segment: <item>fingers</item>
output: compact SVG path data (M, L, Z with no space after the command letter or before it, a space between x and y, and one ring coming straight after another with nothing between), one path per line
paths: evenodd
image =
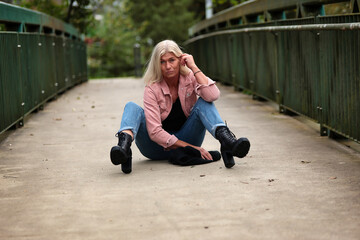
M213 161L211 160L213 160L211 154L207 151L204 149L202 147L200 151L201 155L201 157L204 159Z
M186 65L187 59L186 61L187 54L182 54L181 57L181 63L184 67Z
M201 158L212 161L213 159L211 155L208 151L201 147L191 146L194 148L198 150L198 152L199 150L201 154Z
M184 55L183 53L180 57L180 64L184 66L186 65L185 58L184 59Z
M186 64L189 68L191 66L188 66L194 64L193 56L189 54L184 53L184 54L181 55L181 63L184 67Z

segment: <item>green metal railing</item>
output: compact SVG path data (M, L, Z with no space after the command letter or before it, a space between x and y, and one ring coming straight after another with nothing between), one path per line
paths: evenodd
M346 1L324 0L258 0L245 3L215 15L212 19L203 21L192 27L189 31L191 38L185 43L187 50L193 54L198 64L210 77L232 85L237 89L249 90L256 96L279 103L280 111L289 111L306 116L320 124L320 135L335 135L339 134L355 141L360 142L360 88L360 68L359 64L360 46L359 32L360 28L359 0ZM326 7L337 2L344 2L349 8L348 13L339 15L326 15Z
M0 2L0 134L13 126L22 125L25 116L42 107L44 103L53 98L58 94L77 84L87 80L86 45L81 39L77 30L72 26L45 14Z

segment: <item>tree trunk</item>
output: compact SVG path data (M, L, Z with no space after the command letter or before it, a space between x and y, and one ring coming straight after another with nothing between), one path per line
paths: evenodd
M75 0L71 0L69 5L68 10L67 16L65 21L68 23L70 22L71 15L73 4Z

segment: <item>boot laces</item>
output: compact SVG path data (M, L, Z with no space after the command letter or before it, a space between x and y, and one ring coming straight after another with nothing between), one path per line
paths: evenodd
M225 125L231 136L232 135L236 140L236 137L234 133L229 129L227 125L227 121L225 119Z
M233 137L236 139L236 137L234 133L229 129L228 130L229 132L232 136Z
M120 147L122 143L125 139L125 135L120 132L119 134L119 132L115 134L116 135L114 136L118 138L118 144Z

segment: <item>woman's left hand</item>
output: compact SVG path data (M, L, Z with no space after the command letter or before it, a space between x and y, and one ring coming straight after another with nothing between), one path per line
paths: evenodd
M192 55L184 53L185 54L182 54L180 58L182 59L180 61L183 66L185 66L185 65L192 70L197 69L197 67L195 63Z
M202 158L207 160L211 160L211 161L213 160L211 155L208 151L201 147L197 147L193 146L193 148L198 149L196 150L200 151L201 155Z

